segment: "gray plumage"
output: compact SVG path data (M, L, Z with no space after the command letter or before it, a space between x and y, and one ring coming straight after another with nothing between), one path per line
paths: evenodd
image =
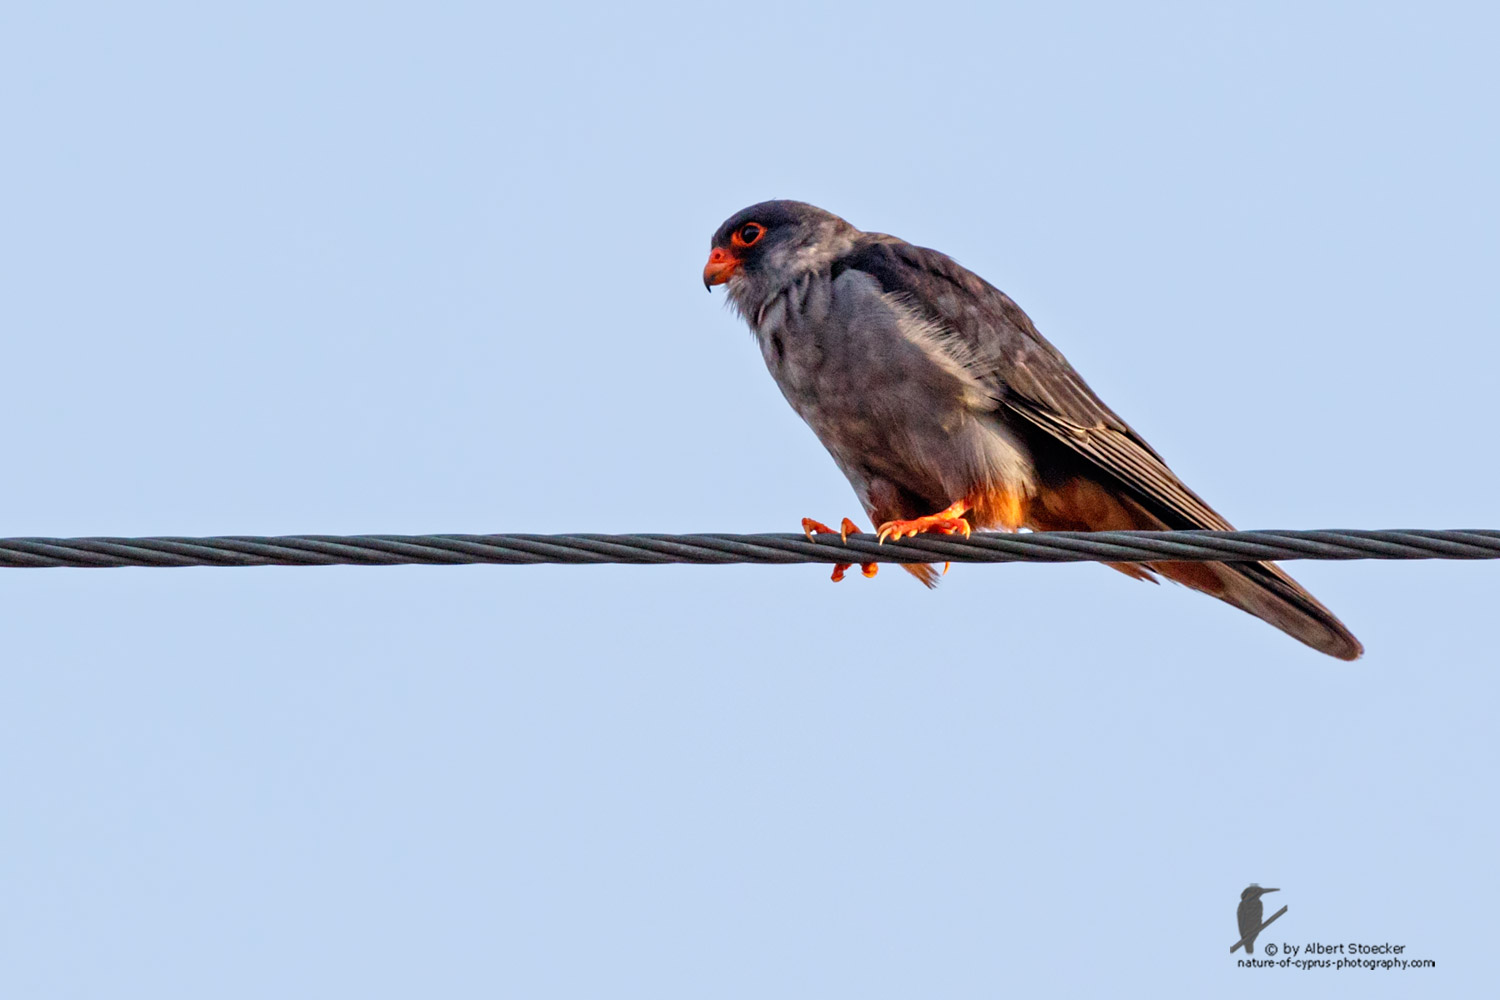
M1266 893L1280 891L1273 888L1262 888L1252 883L1242 893L1242 899L1237 909L1237 926L1247 954L1254 954L1254 944L1263 920L1264 906L1261 896Z
M883 234L862 232L835 215L805 203L769 200L737 212L715 232L705 283L727 282L730 302L747 322L783 395L827 448L875 523L933 514L964 498L981 498L969 518L976 526L1018 528L999 513L1013 497L1026 527L1229 529L1230 525L1172 473L1160 456L1095 394L1009 297L947 256ZM1362 651L1357 641L1324 607L1273 564L1202 564L1194 571L1171 563L1149 567L1248 611L1328 654L1351 660ZM1118 566L1130 575L1147 576L1146 568Z

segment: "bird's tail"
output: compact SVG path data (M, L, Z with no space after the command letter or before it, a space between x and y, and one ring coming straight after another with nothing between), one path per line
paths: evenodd
M1363 652L1361 644L1334 615L1288 575L1273 563L1216 563L1167 561L1150 563L1109 563L1111 567L1137 579L1153 580L1156 573L1226 602L1263 620L1320 652L1345 660L1354 660ZM1161 508L1154 510L1087 476L1077 476L1053 485L1029 510L1027 526L1040 530L1108 530L1115 529L1168 530L1172 528L1213 528L1230 530L1230 525L1203 504L1199 522L1187 521L1185 515Z
M1162 562L1146 564L1146 568L1191 588L1214 596L1269 623L1316 650L1343 660L1355 660L1364 648L1339 619L1279 567L1271 563L1241 564Z

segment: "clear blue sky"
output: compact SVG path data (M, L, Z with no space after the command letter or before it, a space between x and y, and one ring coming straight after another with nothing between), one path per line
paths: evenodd
M486 531L773 531L856 513L852 491L777 393L744 329L699 282L710 233L748 202L792 196L951 254L1012 294L1094 387L1240 527L1500 527L1495 447L1500 274L1500 23L1485 5L1288 4L1209 12L1203 5L696 5L649 9L302 3L289 4L8 4L0 16L1 535ZM1495 610L1500 564L1297 563L1292 568L1368 645L1357 665L1320 657L1252 618L1179 588L1141 585L1095 566L957 567L933 594L895 571L831 586L822 567L528 567L0 571L0 995L11 997L505 996L535 998L1473 995L1493 986L1497 883ZM1393 941L1440 964L1428 972L1245 972L1228 955L1239 891L1251 881L1283 888L1273 941Z

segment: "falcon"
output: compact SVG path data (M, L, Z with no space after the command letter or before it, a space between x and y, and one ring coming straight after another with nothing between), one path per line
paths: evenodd
M728 301L750 326L771 374L789 403L817 435L848 480L882 540L928 532L969 534L973 530L1232 530L1231 525L1179 479L1150 445L1101 400L1008 296L946 255L884 234L861 231L836 215L802 202L773 199L731 215L715 232L703 277L706 286L727 285ZM1332 613L1274 563L1110 563L1135 579L1167 578L1241 608L1327 655L1351 661L1363 652L1360 643ZM904 566L930 587L938 574L929 565ZM810 534L835 530L808 517L802 527ZM859 528L846 517L838 533L846 536Z

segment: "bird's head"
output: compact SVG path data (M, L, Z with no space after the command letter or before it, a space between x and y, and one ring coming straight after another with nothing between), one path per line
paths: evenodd
M850 248L859 231L839 217L802 201L772 200L753 205L734 214L719 227L712 238L710 254L703 272L705 288L728 283L730 297L743 311L798 278L804 272L824 267Z
M1266 893L1280 891L1276 888L1263 888L1255 884L1251 884L1242 893L1242 901L1257 898Z

